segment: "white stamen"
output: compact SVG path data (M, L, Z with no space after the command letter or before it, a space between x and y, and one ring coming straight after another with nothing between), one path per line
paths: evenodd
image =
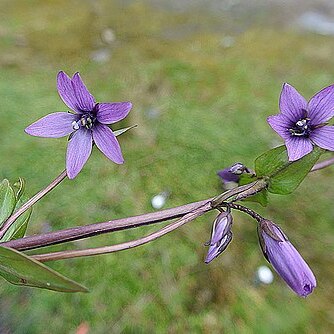
M72 126L74 130L78 130L80 128L79 124L75 121L73 121L72 124Z

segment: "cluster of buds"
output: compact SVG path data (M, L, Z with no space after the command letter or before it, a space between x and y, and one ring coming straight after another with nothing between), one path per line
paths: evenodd
M300 296L305 297L312 292L316 285L316 280L312 271L296 249L291 243L281 229L275 224L267 219L261 218L258 222L258 233L260 246L264 255L267 260L293 291ZM209 248L205 261L207 264L214 259L224 251L232 240L232 217L229 207L226 211L222 211L216 218L213 223L210 241L206 244Z

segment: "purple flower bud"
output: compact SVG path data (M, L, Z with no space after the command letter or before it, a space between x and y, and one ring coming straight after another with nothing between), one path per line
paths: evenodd
M232 222L232 216L229 211L222 211L216 218L213 223L210 242L208 242L209 250L205 260L206 265L210 262L224 251L232 240L232 234L231 230Z
M280 275L293 291L300 296L305 297L312 292L316 285L316 280L313 273L307 264L279 227L269 220L262 220L258 227L259 240L263 253L266 258L272 265L276 272Z
M251 172L246 166L241 163L236 163L231 166L222 170L218 171L217 174L221 179L223 183L233 182L238 183L240 178L240 175L244 173L251 173Z

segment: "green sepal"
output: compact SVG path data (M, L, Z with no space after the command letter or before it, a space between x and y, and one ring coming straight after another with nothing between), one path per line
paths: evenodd
M8 219L14 210L16 203L16 199L15 194L13 189L10 185L8 180L4 179L0 184L0 226Z
M0 246L0 275L9 282L16 285L35 287L62 292L88 292L87 288L64 276L32 258L16 250Z
M113 132L116 137L121 135L130 130L138 126L137 125L136 123L135 125L133 125L129 127L124 128L113 131Z

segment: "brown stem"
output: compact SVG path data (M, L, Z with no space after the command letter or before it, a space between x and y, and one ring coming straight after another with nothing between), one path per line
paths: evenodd
M205 200L181 206L152 213L121 219L71 228L34 236L27 237L2 243L1 245L19 250L27 250L81 239L100 234L147 225L156 223L180 217L198 208L213 199L210 198ZM251 188L253 184L242 186L229 190L218 196L220 202L228 199Z
M217 206L233 196L241 194L238 199L244 195L244 192L249 193L254 185L255 183L239 187L238 187L219 195L214 198L192 203L177 207L156 212L137 216L114 220L77 227L47 233L23 238L2 243L1 245L19 250L26 250L72 241L97 235L125 229L138 227L146 225L153 224L176 218L188 213L209 201L212 201L212 207ZM311 171L315 171L329 166L334 164L334 158L331 158L315 165ZM260 187L256 186L258 192Z
M207 199L202 201L196 202L173 208L151 213L130 217L103 222L77 227L47 233L23 238L2 243L1 246L13 248L19 250L26 250L72 241L97 235L121 230L125 229L134 228L146 225L157 223L176 218L178 218L194 210L210 201L212 199Z
M0 238L1 238L15 221L27 210L43 197L49 192L57 186L60 182L64 180L67 175L66 170L65 170L60 173L60 175L55 178L48 186L40 191L31 198L25 203L4 222L0 229Z
M189 213L184 216L175 222L172 223L159 230L144 237L139 239L115 245L81 250L64 251L35 255L31 257L41 262L42 262L72 258L88 256L110 253L132 248L145 244L163 236L164 235L171 232L176 229L189 222L202 215L206 212L212 209L211 202L205 202L207 203L201 206Z

